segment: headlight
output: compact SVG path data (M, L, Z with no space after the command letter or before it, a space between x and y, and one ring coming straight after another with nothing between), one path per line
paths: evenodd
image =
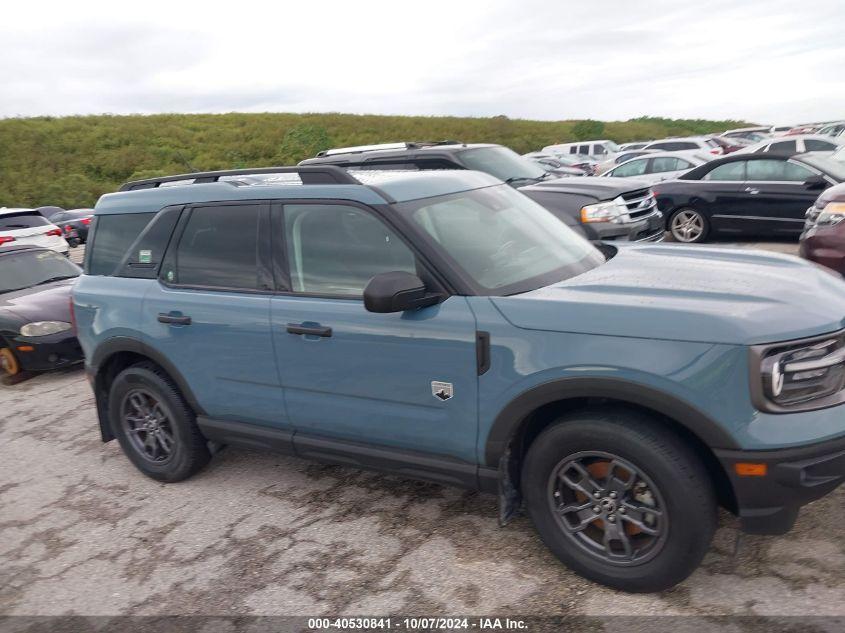
M817 225L822 226L830 226L835 225L845 219L845 203L841 202L830 202L823 208L816 221Z
M41 321L29 323L21 327L20 334L26 337L33 337L44 336L61 332L71 329L71 324L66 322L52 321Z
M621 216L627 214L628 208L618 198L612 201L607 201L589 205L582 207L580 214L582 223L610 222L616 220Z
M814 409L835 405L845 401L845 332L795 342L765 346L752 347L752 391L757 408L771 412L783 412Z

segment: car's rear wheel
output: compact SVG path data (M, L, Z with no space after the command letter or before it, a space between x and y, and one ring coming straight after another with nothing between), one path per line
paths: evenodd
M123 370L114 380L110 388L109 403L109 414L112 431L127 456L138 469L149 477L162 481L175 482L188 478L205 466L211 457L206 441L196 424L194 415L176 386L164 372L152 363L140 363Z
M567 415L548 428L532 443L523 466L522 489L527 509L543 541L561 561L582 576L617 589L634 592L660 591L678 584L696 569L709 547L716 525L716 501L712 486L702 462L680 437L643 414L629 409L612 409Z
M705 241L709 233L709 224L706 218L697 210L690 208L684 208L678 210L673 213L669 220L669 231L675 241L686 243L697 243Z
M17 375L20 371L20 366L15 355L10 348L0 348L0 371L2 371L4 376L12 376Z

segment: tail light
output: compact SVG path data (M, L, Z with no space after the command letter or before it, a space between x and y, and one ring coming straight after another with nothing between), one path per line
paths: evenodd
M69 225L65 225L64 227L64 231L65 233L70 234L73 230L73 228Z
M16 238L9 236L0 236L0 245L16 241Z
M62 233L61 229L57 228L56 229L52 229L46 232L44 235L49 236L56 236L61 237Z
M90 225L91 221L91 217L81 218L80 222L85 225Z

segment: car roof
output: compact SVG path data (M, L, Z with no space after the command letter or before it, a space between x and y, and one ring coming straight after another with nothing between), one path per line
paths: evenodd
M318 153L317 156L300 161L299 166L353 163L364 162L364 159L435 155L439 152L444 154L471 149L490 147L503 147L497 144L483 143L464 143L453 141L444 141L440 142L420 142L394 143L370 146L361 146L341 148L334 148Z
M503 184L501 180L485 173L469 170L437 170L423 171L377 170L355 171L354 175L337 167L331 167L343 176L344 182L333 183L306 184L293 179L252 182L242 182L249 177L248 170L238 170L239 180L201 181L210 174L216 174L218 178L233 172L205 172L201 174L188 174L125 184L122 191L102 195L94 208L97 215L150 212L171 205L229 201L303 199L347 200L364 204L381 204L406 201L466 191ZM283 174L299 173L295 168L278 168L288 170L277 172ZM303 174L318 171L312 168L308 172L299 169ZM155 181L157 186L146 186Z

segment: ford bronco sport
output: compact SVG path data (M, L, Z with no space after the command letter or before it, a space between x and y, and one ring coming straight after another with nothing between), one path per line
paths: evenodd
M103 442L117 438L127 457L147 476L171 483L198 473L221 444L266 447L309 458L366 467L499 494L502 523L524 506L545 543L561 561L587 578L628 591L654 591L673 586L694 571L709 548L719 503L738 515L745 531L779 534L791 528L800 506L832 491L845 477L845 282L802 260L782 255L675 245L638 245L601 252L530 199L489 175L473 171L351 172L329 166L190 174L129 183L99 200L84 273L72 292L75 318L94 390Z

